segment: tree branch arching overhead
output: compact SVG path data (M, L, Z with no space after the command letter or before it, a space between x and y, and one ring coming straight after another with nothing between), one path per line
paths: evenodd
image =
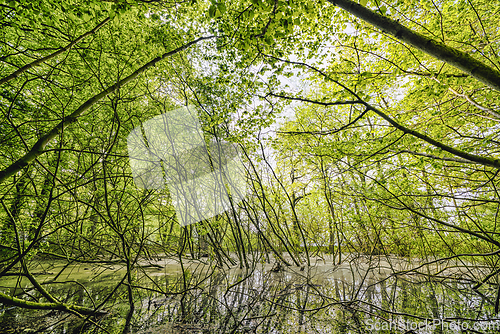
M165 53L161 56L150 61L128 76L89 99L68 116L61 120L58 124L45 134L34 144L30 150L19 159L0 172L0 183L19 171L33 161L43 153L44 147L69 125L75 122L78 118L81 115L101 99L118 90L119 88L132 81L138 76L151 67L155 66L158 62L178 53L201 41L213 38L215 36L210 36L208 37L201 37L183 45L171 51Z
M420 34L408 28L396 21L366 8L351 0L327 0L332 4L337 6L348 12L358 18L368 23L399 40L412 46L470 75L491 88L500 91L500 72L493 68L488 66L466 53L446 45L445 44Z
M9 75L5 77L0 79L0 85L18 77L23 73L30 69L40 65L48 60L54 58L70 49L81 41L88 36L93 34L112 19L109 16L91 30L83 34L70 43L64 47L51 54L36 60L30 63L23 66Z

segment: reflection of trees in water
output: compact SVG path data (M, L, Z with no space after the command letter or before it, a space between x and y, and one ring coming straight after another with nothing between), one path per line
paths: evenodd
M291 267L279 272L273 272L270 265L258 265L253 269L224 269L202 265L193 261L185 261L184 270L165 275L151 268L136 276L134 311L130 324L131 332L152 333L156 331L228 333L233 332L286 333L293 332L334 333L362 333L371 331L371 324L392 324L393 328L404 329L405 324L442 319L452 321L459 319L487 319L493 317L494 301L494 291L485 289L475 292L470 289L471 285L455 281L433 282L422 276L392 276L379 274L378 269L352 261L352 266L320 266L305 268ZM41 329L56 326L54 333L80 332L81 328L91 330L95 324L104 328L122 327L129 310L126 286L114 290L109 283L121 278L121 272L107 271L100 273L98 282L85 284L85 290L77 284L50 285L47 292L64 296L64 303L81 304L90 298L97 302L106 302L111 312L98 318L80 319L73 315L52 311L25 311L15 308L5 308L2 317L2 324L11 323L10 327L5 327L4 331L13 333L26 326L26 320L37 313L38 322L30 322Z

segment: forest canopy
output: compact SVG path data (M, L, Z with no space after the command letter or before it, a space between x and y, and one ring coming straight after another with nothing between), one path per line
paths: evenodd
M187 324L195 322L185 303L196 299L195 289L211 297L213 272L236 268L255 273L259 264L273 263L275 271L313 266L319 256L337 268L360 258L389 261L390 277L420 277L429 282L450 280L465 284L487 305L463 317L493 319L500 309L499 260L500 248L498 175L500 168L500 2L485 0L320 0L172 1L156 0L0 1L0 282L15 279L15 286L0 285L0 302L7 308L59 312L79 319L78 329L113 332L106 318L117 299L126 305L117 313L119 332L137 332L142 314L141 298L148 293L175 299L178 307L168 322ZM208 152L220 140L237 149L245 170L239 174L246 184L244 197L229 194L230 208L186 227L174 206L172 190L139 188L133 175L126 139L134 130L143 137L145 121L194 105ZM243 331L246 325L264 332L275 324L255 319L271 319L276 307L290 307L300 315L339 309L348 313L374 314L387 323L391 312L419 319L431 317L403 305L401 310L369 301L349 303L323 291L318 298L293 307L266 290L254 303L268 305L251 313L228 311L227 322L217 331ZM121 276L97 299L80 283L74 285L80 298L60 289L62 273L77 265L122 266ZM160 282L147 271L161 259L176 260L183 270L176 283ZM40 265L51 262L60 264L60 270L39 277ZM215 304L198 306L206 320L221 310ZM244 274L226 286L228 292L252 276ZM210 269L185 269L200 260ZM393 257L408 264L404 270L390 263ZM488 285L492 292L480 291Z

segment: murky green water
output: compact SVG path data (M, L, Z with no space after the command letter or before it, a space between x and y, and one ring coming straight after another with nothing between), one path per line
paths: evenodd
M228 268L223 269L191 260L184 260L182 265L175 260L162 260L151 263L141 263L133 272L133 291L134 308L130 329L131 333L368 333L403 333L412 330L417 333L462 333L464 329L472 329L479 333L497 332L500 328L500 322L494 313L497 291L495 286L484 286L478 291L473 290L468 278L476 273L453 268L442 271L437 267L429 269L439 273L440 278L432 281L414 273L403 275L390 275L395 271L403 271L417 265L398 260L358 259L334 267L328 259L314 259L312 266L276 268L273 263L258 263L251 269ZM106 314L98 317L86 318L58 311L28 310L5 306L1 308L0 333L115 333L122 333L130 307L126 283L126 268L122 265L74 265L66 266L61 262L41 262L31 270L48 291L65 302L94 307L101 305ZM38 297L27 280L3 278L0 282L1 290L27 300ZM460 280L445 279L452 276L460 276Z

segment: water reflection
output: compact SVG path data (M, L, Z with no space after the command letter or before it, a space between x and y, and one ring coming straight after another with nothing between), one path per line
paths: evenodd
M130 328L131 333L359 333L460 333L464 329L473 329L480 333L497 332L500 326L495 320L494 309L496 290L486 286L476 291L467 281L451 280L434 280L418 275L391 275L394 269L388 271L379 263L357 259L339 266L328 265L321 261L310 267L285 267L277 273L273 264L255 262L252 269L223 268L191 260L178 263L172 260L164 260L151 265L143 264L134 269L134 311ZM52 274L65 265L52 263L49 269L38 273L38 277L50 293L64 297L64 302L95 307L100 304L107 314L97 317L80 317L58 311L29 310L5 306L0 312L1 333L85 333L122 332L129 307L124 267L117 265L102 267L67 266L55 281ZM2 291L27 299L39 298L26 280L4 278L0 283Z

